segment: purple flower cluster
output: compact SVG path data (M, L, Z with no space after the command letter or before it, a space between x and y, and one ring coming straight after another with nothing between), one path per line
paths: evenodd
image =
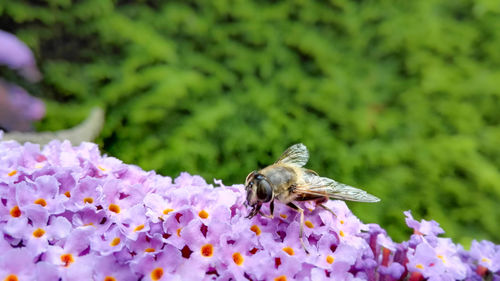
M364 224L352 214L343 201L331 201L326 204L336 215L308 203L302 205L306 211L304 241L310 253L306 254L300 243L298 214L282 204L276 204L274 219L258 216L246 220L245 193L242 185L224 186L221 181L215 181L216 188L199 177L183 173L176 180L141 170L136 166L124 164L116 158L101 156L96 144L86 143L74 148L69 142L53 141L42 149L37 145L5 141L0 143L0 256L0 280L96 280L115 281L138 280L424 280L481 280L485 278L500 279L500 246L487 241L474 242L469 252L446 238L437 237L443 232L436 222L415 221L410 212L406 212L407 223L415 232L407 242L394 243L383 229L374 224Z

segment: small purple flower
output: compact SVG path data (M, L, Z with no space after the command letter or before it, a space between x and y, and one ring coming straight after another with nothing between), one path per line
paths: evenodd
M132 281L136 281L139 277L133 273L130 267L126 265L118 263L113 255L105 255L96 257L94 272L94 280L109 280Z
M36 266L33 256L28 248L13 248L7 245L0 245L2 255L0 255L0 277L4 280L35 280Z
M450 239L438 238L438 243L436 247L431 246L430 244L424 241L417 246L415 250L408 253L408 260L409 258L408 269L411 272L420 272L424 277L428 278L435 277L444 278L444 276L453 280L461 280L465 278L467 270L465 265L461 262L456 245L453 244Z
M461 261L459 254L459 250L457 246L453 243L451 239L447 238L438 238L437 244L435 248L436 255L440 259L444 266L447 273L451 277L456 280L461 280L465 278L466 274L466 267Z
M471 244L470 252L470 256L477 265L485 268L492 272L496 272L500 271L500 246L496 245L489 241L484 241L478 242L474 240Z
M172 206L171 200L166 199L160 195L155 193L148 193L144 198L144 203L146 208L146 212L145 214L150 221L154 223L159 223L160 221L164 221L167 215L174 210Z
M416 221L413 217L411 213L411 211L405 211L404 213L406 217L406 222L408 226L409 227L414 229L415 234L424 235L436 236L440 234L444 233L444 231L441 227L440 228L438 223L434 221L429 221L423 220L420 222Z
M48 213L45 209L39 206L32 206L25 209L26 217L9 220L5 226L4 232L13 238L18 239L28 248L30 249L32 254L35 256L44 252L48 249L49 241L59 240L65 238L69 235L71 229L71 225L64 217L57 217L50 221Z
M398 263L394 262L387 266L383 265L378 268L380 275L386 277L386 280L399 280L404 272L406 268L402 265Z
M417 246L415 250L408 253L408 257L409 261L407 267L410 272L419 272L426 278L443 274L445 270L444 265L438 257L436 253L434 248L427 243L422 243Z
M125 246L125 242L129 241L125 237L121 232L119 228L115 226L111 226L107 231L100 235L94 235L90 237L90 246L92 251L99 252L102 256L107 256L112 254L116 252L120 252Z
M59 214L65 211L64 204L68 198L64 195L59 193L59 183L55 177L46 175L36 178L34 182L24 182L17 185L16 190L16 199L21 211L25 206L38 205L46 209L49 214Z
M69 278L73 280L88 280L92 275L92 270L95 265L95 253L89 251L89 237L92 232L92 227L76 228L71 232L67 239L56 241L55 245L50 245L42 257L43 260L57 267L59 275L65 280Z

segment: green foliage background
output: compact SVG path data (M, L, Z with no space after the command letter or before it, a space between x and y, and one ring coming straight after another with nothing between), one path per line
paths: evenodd
M242 182L249 171L273 162L286 147L301 141L310 148L311 160L308 166L321 174L364 189L382 198L379 204L349 203L354 212L366 222L380 223L397 241L408 236L401 211L411 209L416 217L438 220L451 238L466 244L473 238L500 241L500 126L500 7L497 0L344 1L250 1L246 0L172 1L49 0L43 1L5 0L0 3L0 27L17 35L33 49L44 75L43 82L29 87L31 92L45 98L48 105L48 115L38 126L38 130L55 130L69 127L81 121L93 105L101 105L107 112L105 128L98 142L106 153L166 175L175 176L181 171L224 180L226 184Z

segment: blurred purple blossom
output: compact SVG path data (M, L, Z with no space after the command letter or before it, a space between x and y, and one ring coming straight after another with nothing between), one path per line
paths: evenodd
M32 122L43 118L45 114L45 105L41 100L30 95L23 89L21 87L5 82L0 79L0 127L10 131L32 131Z
M470 253L446 238L438 237L442 230L435 221L417 221L406 211L407 224L416 230L408 242L395 243L379 225L362 223L341 200L326 203L336 214L309 205L305 206L305 243L310 253L306 254L299 241L299 225L297 213L282 204L275 204L275 219L258 216L246 220L245 193L242 185L225 186L220 180L208 185L201 177L182 173L176 180L141 170L136 166L123 164L118 159L101 155L95 144L85 143L75 148L68 142L53 141L43 148L29 143L22 145L12 141L0 142L0 228L2 235L0 242L0 280L103 280L368 280L372 281L419 280L482 280L486 277L500 279L499 267L500 251L499 246L487 241L473 242Z
M28 80L32 82L37 81L42 77L38 70L33 54L29 48L20 40L14 35L4 31L0 30L0 64L6 65L10 68L16 70L24 77Z
M0 79L0 127L10 131L19 131L24 132L33 130L32 125L32 121L39 120L45 115L45 105L41 100L30 95L26 91L20 87L9 83ZM8 67L18 71L23 77L32 82L38 81L41 77L36 65L34 57L30 49L21 41L13 35L4 31L0 30L0 64L7 65Z

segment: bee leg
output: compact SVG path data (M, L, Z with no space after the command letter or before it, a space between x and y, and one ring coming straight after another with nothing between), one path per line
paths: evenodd
M269 216L272 220L274 217L274 201L273 199L270 203L270 216Z
M250 212L246 217L247 218L252 218L258 213L260 213L260 211L262 204L258 204L253 206L252 205L253 209Z
M275 218L271 215L265 214L261 211L259 211L259 214L264 217L271 219Z
M309 252L305 246L304 242L303 241L303 235L304 217L304 210L292 202L291 202L287 204L287 206L293 209L298 212L299 212L300 216L300 229L299 236L301 244L306 254L309 254Z
M337 217L335 213L332 211L334 210L332 210L323 204L321 203L317 205L324 209L328 211L335 217Z
M260 215L270 219L273 219L274 217L274 201L275 200L271 201L270 206L270 213L271 214L267 215L260 211L259 212Z

